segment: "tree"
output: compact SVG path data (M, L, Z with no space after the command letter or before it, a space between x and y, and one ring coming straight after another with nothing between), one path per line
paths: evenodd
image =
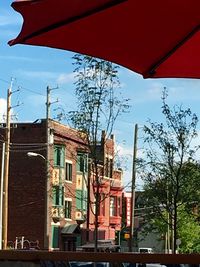
M145 144L149 144L146 150L146 158L143 171L144 185L144 194L143 194L145 203L148 203L148 207L152 207L152 211L150 215L151 219L161 220L165 225L165 230L168 234L168 249L172 249L175 254L176 248L176 241L178 237L179 220L178 215L178 209L183 206L187 212L191 212L193 206L199 199L200 186L198 182L200 175L199 166L195 160L195 153L198 147L192 147L192 142L197 136L197 131L196 129L198 121L196 114L193 114L190 109L183 109L182 106L175 106L171 109L166 102L167 96L167 90L164 88L162 99L162 112L165 118L165 123L157 123L149 121L149 126L144 127L145 136L144 138ZM171 234L171 241L170 238L169 231Z
M75 82L77 102L77 110L68 113L72 126L79 130L82 135L85 138L88 145L90 156L90 174L91 180L94 196L94 204L88 199L90 203L90 208L95 216L95 251L97 251L98 231L98 219L100 203L102 200L100 193L100 188L103 182L103 174L105 171L105 163L100 156L102 150L106 144L109 136L111 135L115 121L119 115L127 111L129 107L128 100L123 98L119 91L120 85L118 74L118 66L106 61L88 56L84 56L76 53L73 58L75 67L74 71L75 75ZM102 130L105 130L105 138L101 138ZM98 166L103 165L103 169ZM98 144L101 139L101 145ZM88 189L90 187L88 183Z
M199 253L200 251L200 226L199 221L198 214L195 214L192 216L185 211L184 207L183 207L179 209L179 234L179 238L181 241L179 248L179 252L186 253Z

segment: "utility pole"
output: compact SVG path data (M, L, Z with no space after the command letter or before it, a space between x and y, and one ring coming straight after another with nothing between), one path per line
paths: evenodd
M45 195L45 212L44 231L44 247L45 249L49 249L49 228L50 224L49 207L49 183L50 185L49 178L49 156L49 141L50 131L49 127L50 109L50 104L51 106L50 99L50 89L48 85L47 87L47 91L46 110L46 172Z
M48 86L47 85L47 90L46 109L46 180L45 187L46 185L45 200L45 213L44 232L44 247L45 249L49 249L49 235L50 221L49 202L50 180L50 168L49 170L50 164L50 153L49 149L50 143L50 128L49 124L50 114L50 108L51 104L58 102L58 98L54 103L50 102L50 92L53 90L58 89L58 87L54 88L53 89Z
M0 196L0 251L2 248L2 226L3 210L2 212L3 204L3 189L4 173L4 165L5 159L4 161L5 153L5 143L3 143L2 146L2 150L1 167L1 175Z
M86 241L89 242L89 234L90 218L90 203L91 205L90 200L90 184L91 168L91 162L89 162L88 167L89 165L88 170L87 185L87 212L86 219L87 217L86 225L87 229L86 234Z
M8 223L8 185L9 165L9 161L10 141L10 119L11 105L12 85L13 81L11 79L11 83L10 87L7 92L7 106L6 125L5 144L5 159L4 171L3 188L3 205L2 212L3 210L2 227L2 235L3 245L3 249L6 249L7 247L7 243Z
M138 126L136 123L135 126L134 138L133 155L132 172L132 178L131 195L131 213L130 228L129 251L130 252L132 252L133 239L134 229L134 217L135 199L135 190L136 172L136 164L137 152L137 148L138 130Z

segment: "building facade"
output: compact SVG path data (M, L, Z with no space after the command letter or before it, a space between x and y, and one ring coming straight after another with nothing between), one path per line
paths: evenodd
M92 203L96 202L95 195L98 189L99 195L98 204L98 238L101 239L111 240L115 240L115 232L121 230L122 201L122 170L120 169L115 170L114 167L115 153L114 148L115 144L114 140L114 136L112 134L110 139L106 138L105 132L102 132L101 141L95 148L98 152L97 160L98 165L97 170L98 174L96 174L94 169L90 166L90 199ZM91 235L95 228L95 212L91 212L96 208L95 204L91 207L89 223L90 223ZM96 176L98 175L98 179Z
M94 217L88 203L88 193L92 191L87 189L92 187L91 180L87 178L91 175L89 168L89 153L87 143L83 136L75 130L52 120L47 125L46 120L42 120L34 123L19 123L15 127L11 127L10 161L9 168L9 190L8 217L8 241L13 241L18 237L23 237L31 241L39 240L39 245L41 249L50 249L75 250L77 246L81 245L88 241L94 240ZM99 239L114 239L114 231L121 228L121 206L122 186L121 182L122 174L121 170L113 170L113 156L109 154L107 149L108 145L103 142L104 145L101 156L102 160L102 168L105 173L104 178L105 182L101 189L102 195L105 188L109 194L101 203L100 213L98 217L99 229ZM110 139L112 146L114 150L114 139ZM4 136L4 130L1 128L1 135ZM49 133L47 144L47 128Z
M147 248L151 249L155 252L164 252L164 243L159 233L157 233L154 229L149 232L146 231L146 227L149 223L145 221L145 214L153 212L152 207L148 207L144 206L142 199L143 191L134 191L134 203L132 208L131 204L132 192L123 192L123 211L122 222L121 239L122 251L129 251L130 232L131 218L131 209L134 208L134 217L133 224L134 230L133 234L132 245L133 251L138 252L140 248Z

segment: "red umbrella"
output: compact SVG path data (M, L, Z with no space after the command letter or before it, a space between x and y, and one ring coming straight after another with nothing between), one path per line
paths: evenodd
M17 38L9 42L10 45L21 43L22 44L45 46L68 50L101 58L114 62L141 74L146 78L169 77L177 77L200 78L200 0L194 0L112 0L17 0L11 5L15 10L21 13L24 19L24 23L21 32Z

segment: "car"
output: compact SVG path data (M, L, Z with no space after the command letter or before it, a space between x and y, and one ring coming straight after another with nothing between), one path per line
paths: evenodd
M94 262L84 262L74 261L70 261L69 264L70 267L92 267L94 266ZM110 265L110 263L108 262L96 262L96 267L109 267Z
M153 253L153 249L148 247L146 248L142 247L138 249L139 253Z

